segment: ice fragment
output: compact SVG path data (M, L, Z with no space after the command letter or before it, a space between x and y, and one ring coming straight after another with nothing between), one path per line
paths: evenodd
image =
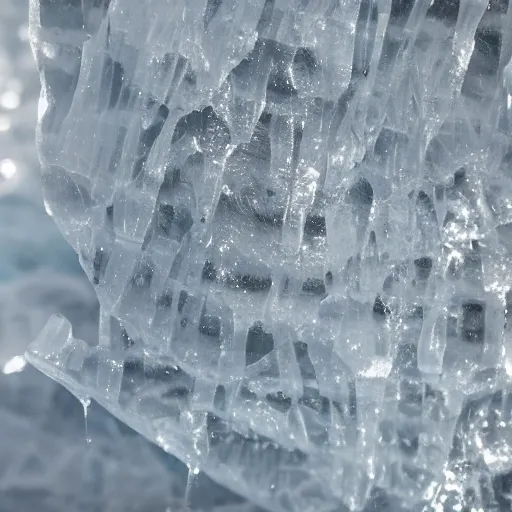
M98 295L101 307L99 345L90 346L72 336L68 322L53 318L27 353L30 361L82 398L91 397L166 450L258 503L277 511L363 510L384 494L391 507L425 507L429 510L489 510L505 500L503 475L512 472L510 403L512 363L511 307L512 77L512 10L507 0L344 0L340 1L220 0L120 0L85 2L31 0L31 39L43 83L38 139L47 208L76 252Z

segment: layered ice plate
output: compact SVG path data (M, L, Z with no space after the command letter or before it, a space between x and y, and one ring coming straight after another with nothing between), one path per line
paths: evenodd
M456 510L507 510L512 466L512 334L510 330L512 223L512 7L504 0L32 0L30 34L42 81L38 141L46 208L76 252L98 296L101 308L98 345L76 338L67 319L53 317L28 351L29 360L82 399L95 399L122 420L188 464L192 473L201 471L270 510L331 512L369 508Z

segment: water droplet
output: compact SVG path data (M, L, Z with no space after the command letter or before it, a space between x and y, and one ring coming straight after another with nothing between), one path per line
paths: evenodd
M20 97L18 93L14 91L5 91L0 97L0 105L4 108L8 110L13 110L19 107L20 103Z
M0 115L0 132L4 132L8 131L11 127L11 120L8 116L4 115Z
M16 173L17 170L16 165L12 160L8 159L3 159L5 160L0 161L0 179L3 180L8 180L12 178Z
M25 42L29 40L29 32L28 27L27 25L24 25L20 26L17 32L17 35L20 40Z
M6 375L19 372L23 370L26 365L26 359L22 356L15 356L4 364L2 371Z

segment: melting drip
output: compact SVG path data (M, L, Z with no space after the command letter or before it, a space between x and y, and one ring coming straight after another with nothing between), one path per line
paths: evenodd
M188 471L187 480L184 499L184 512L192 512L192 494L196 491L198 487L200 470L196 467L189 467Z
M80 401L83 407L84 414L85 436L86 444L91 444L92 441L88 433L88 410L91 404L91 402L90 398L86 398L84 399L80 399Z

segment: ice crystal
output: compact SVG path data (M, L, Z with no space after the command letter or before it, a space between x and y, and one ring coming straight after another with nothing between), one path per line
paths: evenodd
M84 399L91 397L166 450L258 503L276 511L339 511L342 506L357 511L385 499L392 509L423 506L437 510L491 509L510 506L506 475L512 471L512 335L508 321L512 272L512 88L512 10L504 0L290 0L32 0L31 37L42 80L38 141L47 209L76 252L97 293L101 308L98 345L74 338L67 320L53 317L29 351L30 361Z

